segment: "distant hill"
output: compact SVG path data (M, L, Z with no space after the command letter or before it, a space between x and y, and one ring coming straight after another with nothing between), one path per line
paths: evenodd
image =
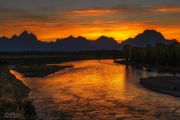
M154 30L145 30L143 33L139 34L134 38L130 38L126 40L121 43L121 46L128 45L139 47L147 47L149 45L154 46L159 43L165 44L169 45L168 44L176 43L178 41L174 40L169 40L165 39L163 35L161 33Z
M148 45L156 45L157 43L170 44L176 42L176 40L174 40L170 41L165 39L162 34L153 30L145 30L144 32L138 35L134 38L129 38L131 39L126 40L120 44L117 43L115 39L110 37L102 36L97 39L93 41L80 36L78 37L69 36L69 37L61 39L58 39L54 42L43 42L38 39L34 34L27 31L22 32L20 35L14 35L10 38L4 37L0 37L0 51L78 51L97 50L120 50L123 46L127 44L140 47L145 47Z

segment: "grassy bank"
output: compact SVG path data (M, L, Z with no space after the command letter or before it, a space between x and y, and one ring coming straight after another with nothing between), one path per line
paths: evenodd
M54 73L60 70L62 70L66 68L72 67L74 66L65 66L49 65L42 64L40 65L34 64L32 65L23 65L17 66L13 69L16 71L22 74L23 74L24 77L44 77Z
M4 65L1 65L0 68L0 119L3 120L9 119L14 120L35 120L36 118L36 113L31 101L31 100L28 99L28 95L30 91L31 90L20 81L21 80L16 79L16 77L10 73L8 67Z

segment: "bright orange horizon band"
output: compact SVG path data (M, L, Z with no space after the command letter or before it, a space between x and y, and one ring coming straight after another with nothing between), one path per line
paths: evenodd
M41 30L37 29L31 28L20 29L16 31L1 32L0 35L0 36L4 36L11 37L15 34L19 35L19 34L25 30L26 30L33 33L37 36L39 40L48 42L50 41L54 41L59 38L63 38L67 37L71 35L75 37L82 36L88 38L86 39L94 40L103 35L107 36L108 37L113 37L117 42L121 42L129 38L132 38L146 30L146 27L145 26L141 26L141 28L138 28L138 25L133 27L132 29L132 25L128 30L128 26L122 26L120 30L119 27L115 27L115 25L113 29L113 26L110 28L92 27L88 29L84 28L85 27L69 28L60 29L56 28L49 28L47 29L45 28ZM163 28L153 27L155 28L148 27L147 28L148 29L152 29L157 30L157 31L162 33L166 39L172 40L173 39L180 41L180 33L179 35L180 31L179 29L174 29L174 28L167 30Z

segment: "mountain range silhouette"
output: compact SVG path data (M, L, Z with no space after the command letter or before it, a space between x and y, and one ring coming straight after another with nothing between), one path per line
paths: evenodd
M60 39L58 39L54 42L43 42L38 39L34 34L27 31L22 32L20 35L14 35L10 38L4 37L0 37L0 51L81 51L100 50L121 50L124 45L128 45L140 47L145 47L148 45L154 46L158 43L167 44L179 43L175 40L169 40L165 39L163 35L161 33L154 30L145 30L144 32L138 35L134 38L130 38L126 40L121 43L118 43L115 39L110 37L102 36L95 40L89 40L84 37L81 36L77 37L70 36L66 38Z
M169 40L165 39L163 35L161 33L154 30L145 30L143 33L139 34L134 38L130 38L122 42L121 45L123 46L127 44L132 46L141 47L145 47L149 45L154 46L158 43L167 44L167 45L170 44L177 43L177 40Z

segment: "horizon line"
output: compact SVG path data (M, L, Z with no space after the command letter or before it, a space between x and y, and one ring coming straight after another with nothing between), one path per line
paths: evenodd
M138 35L144 33L144 32L149 30L150 31L154 31L160 33L161 33L162 36L165 37L166 40L175 40L179 42L180 42L178 39L174 38L170 39L166 39L166 38L163 33L154 29L148 29L142 30L144 31L137 34L133 36L135 37L129 37L123 40L118 40L111 36L105 35L103 35L103 34L99 36L94 38L95 39L91 39L87 37L80 35L73 35L71 34L65 37L60 37L45 39L40 39L36 33L30 31L25 29L25 30L22 31L18 34L15 33L8 37L6 35L0 36L0 38L4 38L3 37L10 39L14 36L16 35L17 37L21 35L22 33L27 32L28 34L32 34L36 36L38 41L45 42L49 42L47 43L52 42L56 42L58 40L65 39L69 37L77 38L82 37L90 41L94 41L101 37L105 37L114 39L117 43L120 43L129 39L134 38ZM49 41L46 41L47 40Z

